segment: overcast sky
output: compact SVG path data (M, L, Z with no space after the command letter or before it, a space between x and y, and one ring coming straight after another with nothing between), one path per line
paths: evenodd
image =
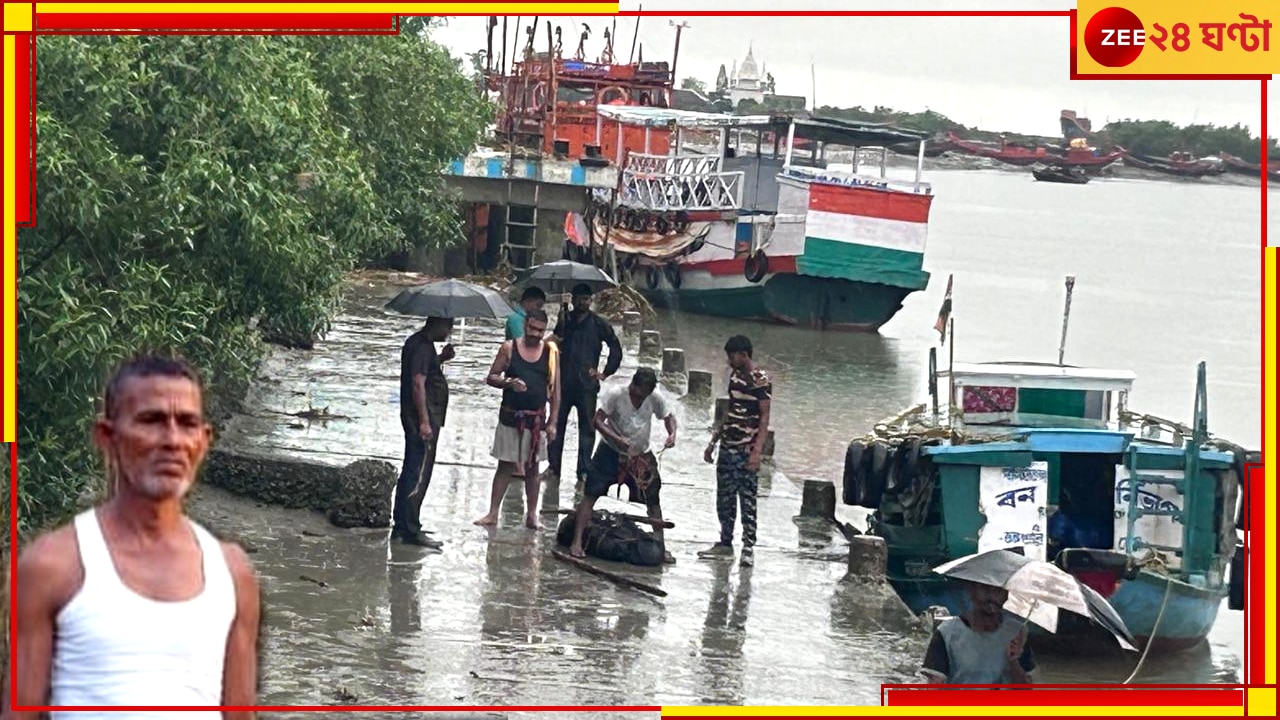
M671 60L676 32L668 23L685 21L676 71L677 80L693 75L712 88L720 65L740 64L751 45L757 64L766 64L780 94L812 96L811 63L815 69L818 104L871 107L881 105L907 111L936 110L963 124L987 129L1056 136L1060 110L1073 109L1092 120L1095 128L1117 119L1160 119L1187 123L1244 124L1256 135L1261 123L1260 83L1212 81L1073 81L1069 79L1069 20L1065 17L684 17L639 17L639 43L646 61ZM1070 9L1075 3L1055 0L958 1L804 0L796 9L824 10L995 9L1043 10ZM594 60L604 46L603 31L614 23L613 17L558 17L541 19L536 48L545 46L545 20L562 27L564 54L573 55L584 22L593 29L587 44L587 59ZM486 17L456 17L432 35L458 56L484 48ZM644 10L774 10L782 6L781 1L737 0L726 2L652 0L644 3ZM618 16L615 54L627 58L638 18ZM1280 89L1273 88L1268 105L1270 135L1276 136ZM637 9L637 2L623 2L622 9ZM509 43L515 42L513 18Z

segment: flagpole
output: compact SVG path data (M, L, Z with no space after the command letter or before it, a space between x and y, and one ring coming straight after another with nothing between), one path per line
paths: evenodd
M948 412L949 416L953 413L956 404L955 395L954 372L954 319L953 317L949 319L949 334L950 338L949 345L949 393Z

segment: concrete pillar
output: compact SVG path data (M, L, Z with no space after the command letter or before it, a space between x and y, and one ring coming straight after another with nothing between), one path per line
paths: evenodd
M860 535L850 539L850 551L848 563L849 575L868 580L883 580L887 571L887 545L882 537L867 535Z
M713 422L717 425L721 423L727 413L729 398L726 397L716 398L715 405L714 418Z
M634 336L639 335L642 329L643 319L642 315L638 312L634 311L627 311L622 314L623 326L623 333L627 336Z
M641 333L639 348L639 355L643 358L657 359L661 355L662 349L660 333L654 330L646 330Z
M662 356L662 370L663 374L682 375L685 373L685 359L683 350L676 348L663 349Z
M706 371L696 370L689 370L687 374L688 394L692 396L703 397L708 397L712 394L713 378L712 373Z
M836 503L835 485L831 482L822 480L805 480L803 486L802 505L800 515L806 517L834 520Z

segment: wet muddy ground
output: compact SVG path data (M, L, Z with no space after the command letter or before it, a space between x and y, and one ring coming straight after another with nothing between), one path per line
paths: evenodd
M459 356L447 365L452 399L436 468L423 510L423 525L446 544L440 553L387 542L388 530L335 528L320 513L267 506L205 486L193 497L192 513L217 531L245 541L263 582L264 624L261 699L262 704L455 705L878 705L881 684L913 681L929 635L922 624L866 586L844 580L847 545L838 532L797 522L803 476L838 480L839 457L830 453L871 422L914 400L918 370L893 338L820 334L677 315L660 317L659 328L688 352L688 367L713 370L722 386L722 337L747 328L786 395L778 404L778 469L761 483L756 567L698 560L694 553L717 540L713 468L701 460L712 418L712 401L676 402L680 442L661 457L664 514L677 526L666 534L677 565L623 570L669 593L660 599L618 586L553 558L555 514L544 514L540 532L522 528L522 489L510 488L497 529L482 529L472 524L486 509L494 465L489 453L500 394L482 382L502 334L496 323L470 324L453 338ZM223 447L342 466L359 458L384 459L399 468L404 442L398 419L399 346L422 320L383 313L380 307L397 289L365 277L326 339L312 351L277 350L264 365L243 413L220 430ZM1140 682L1238 682L1240 668L1234 649L1240 614L1223 611L1213 641L1186 652L1148 658ZM1135 659L1040 657L1043 682L1117 682L1131 673ZM636 340L629 339L623 369L611 383L624 384L636 366ZM348 419L306 421L290 413L324 409ZM550 492L564 509L574 500L569 481ZM578 435L570 420L565 467L572 467ZM600 506L640 513L642 508L609 498ZM839 515L859 526L863 518L841 505ZM682 384L662 388L670 398L683 396Z
M485 512L494 468L488 454L499 394L481 383L500 336L497 327L468 327L449 370L452 398L436 469L423 511L424 526L446 543L441 553L387 542L387 530L333 528L319 513L266 506L203 487L192 504L195 516L250 545L264 585L263 704L649 705L654 704L878 704L880 684L910 679L928 636L906 613L880 613L878 601L864 607L860 586L843 584L844 539L828 530L815 533L792 520L800 506L800 489L779 471L762 483L756 567L699 561L694 553L717 540L713 468L700 460L711 420L711 401L679 405L680 442L662 456L664 511L676 526L666 537L678 564L664 568L628 568L628 573L669 593L661 600L613 584L552 558L554 515L543 514L545 529L533 532L520 526L523 499L517 486L510 488L498 528L485 530L470 523ZM421 320L358 310L378 306L385 289L352 297L352 312L341 317L325 342L312 352L280 351L269 360L245 414L223 429L223 445L342 465L358 457L384 458L398 467L403 440L397 417L399 345ZM287 415L310 406L352 418L312 424ZM617 383L625 382L635 364L632 342ZM573 487L559 488L560 507L571 504ZM639 507L614 499L601 506L638 511ZM577 446L571 420L566 456Z

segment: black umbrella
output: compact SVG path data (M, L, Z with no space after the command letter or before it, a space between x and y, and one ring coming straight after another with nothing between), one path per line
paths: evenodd
M618 283L602 270L592 265L565 260L561 260L536 266L524 271L520 278L521 282L537 286L550 294L570 293L575 286L584 284L591 288L593 293L606 289L616 287Z
M386 304L385 308L406 314L427 317L468 318L504 318L515 312L498 292L486 287L453 279L449 279L404 290Z
M1112 606L1098 593L1055 565L1002 549L998 549L960 558L935 567L934 572L949 577L1004 588L1010 593L1004 609L1031 621L1051 632L1056 631L1058 609L1063 609L1090 618L1113 634L1125 649L1133 650L1136 641Z

